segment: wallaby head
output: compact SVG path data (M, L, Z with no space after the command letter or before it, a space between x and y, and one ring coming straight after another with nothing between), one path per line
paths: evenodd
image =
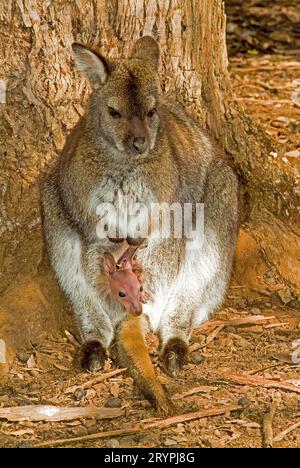
M104 253L104 270L107 276L111 292L115 299L123 305L127 312L138 317L142 312L143 292L143 287L133 270L132 258L137 248L129 248L117 262L115 260L113 256L109 253Z
M153 38L146 36L137 41L128 60L119 60L106 59L96 52L79 44L73 44L76 66L86 77L90 81L93 90L91 98L90 112L92 112L93 125L97 133L97 138L101 138L114 148L119 155L147 155L150 150L154 148L159 126L157 71L159 55L158 45Z

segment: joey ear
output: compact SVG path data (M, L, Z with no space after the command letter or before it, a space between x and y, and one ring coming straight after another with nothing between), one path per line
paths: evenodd
M129 246L126 250L117 261L117 264L121 269L132 268L132 265L133 257L135 253L139 247L139 245L135 246Z
M137 40L134 45L131 54L131 58L136 58L146 60L151 64L154 69L158 69L159 55L159 48L158 44L155 39L150 36L144 36Z
M104 262L104 270L107 275L111 275L115 271L116 267L116 263L114 258L110 253L106 252L105 251L103 260Z
M73 43L72 47L75 59L75 63L78 70L84 74L86 78L90 81L92 85L95 89L99 88L101 84L104 84L107 79L109 73L109 69L107 61L97 53L82 45L77 43Z

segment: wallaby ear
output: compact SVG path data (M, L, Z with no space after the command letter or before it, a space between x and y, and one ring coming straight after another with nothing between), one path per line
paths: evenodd
M106 60L97 53L93 51L78 43L74 43L72 47L75 59L75 63L78 70L81 71L90 82L95 89L99 88L107 79L109 72L108 64Z
M159 48L158 44L155 39L150 36L144 36L137 40L134 45L131 54L131 58L137 58L141 59L146 60L151 64L153 68L157 69L159 60Z
M114 258L110 253L106 252L105 251L103 260L104 262L104 270L107 275L109 275L113 274L116 269L116 263Z

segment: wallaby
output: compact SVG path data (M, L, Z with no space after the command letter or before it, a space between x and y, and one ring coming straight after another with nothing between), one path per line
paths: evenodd
M221 304L229 281L238 223L238 183L234 172L196 121L178 104L160 94L158 80L159 46L153 38L146 36L136 41L129 60L117 60L105 58L97 52L78 44L73 45L75 63L91 84L92 91L85 114L70 134L58 163L44 186L43 195L44 229L50 258L60 284L72 306L82 341L83 366L94 372L100 370L112 341L116 340L120 364L128 368L140 389L160 413L171 413L173 408L154 371L144 340L144 323L149 323L151 330L159 336L162 362L167 372L173 377L188 358L188 345L193 327L204 321ZM197 248L190 249L188 236L154 236L155 227L150 225L145 248L137 251L137 259L145 275L145 288L151 295L140 317L134 317L107 291L107 287L96 284L99 273L99 257L106 252L124 251L137 240L137 225L147 221L147 215L139 212L131 219L130 227L122 236L123 221L118 224L119 236L98 236L96 227L99 220L97 205L108 202L122 213L138 202L147 207L154 203L183 206L187 203L204 203L204 232ZM111 229L116 222L115 217L102 215Z

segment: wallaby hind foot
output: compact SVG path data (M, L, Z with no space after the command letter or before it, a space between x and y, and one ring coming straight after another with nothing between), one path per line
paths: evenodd
M172 377L176 377L177 373L182 367L184 365L188 363L188 346L184 341L179 338L171 338L167 343L163 350L161 358L165 371Z
M106 358L106 353L104 349L100 343L96 341L90 341L85 343L82 347L81 354L81 362L82 368L89 371L93 373L97 372L102 369Z

